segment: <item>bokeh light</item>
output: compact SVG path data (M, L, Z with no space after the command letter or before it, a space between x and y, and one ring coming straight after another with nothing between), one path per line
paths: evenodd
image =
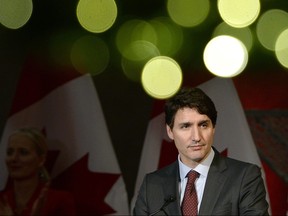
M188 0L168 0L167 3L167 10L170 17L174 22L181 26L186 27L194 27L202 23L207 17L209 13L210 9L210 4L209 0L192 0L194 1Z
M18 29L25 25L29 20L32 14L33 9L33 5L32 0L0 0L0 23L4 26L11 29Z
M183 32L181 27L172 22L169 18L165 17L156 17L147 21L136 19L132 19L125 22L120 26L117 32L116 36L115 41L117 48L121 55L125 55L127 49L130 45L136 41L145 41L151 43L156 46L159 51L162 55L170 56L174 56L180 49L183 43Z
M89 36L91 35L87 36L84 36L77 40L73 45L71 52L71 61L76 70L81 73L86 74L84 73L89 73L92 75L96 75L104 71L107 66L109 62L110 54L109 55L109 50L105 42L99 38L95 36Z
M275 44L277 39L281 33L281 32L287 28L288 28L288 13L282 10L277 9L273 9L267 11L261 15L257 24L256 29L257 36L260 43L267 49L273 51L275 50Z
M160 54L158 50L155 46L155 45L147 41L143 40L137 40L139 41L134 41L129 44L123 52L123 57L133 61L143 60L147 58L148 55L150 60L151 56L155 57L155 56Z
M155 44L157 40L157 35L153 27L149 22L141 20L136 19L132 19L123 23L119 28L117 32L115 40L118 51L119 51L123 56L125 51L129 45L135 41L146 41Z
M167 17L157 17L149 21L150 25L151 24L155 31L157 36L157 41L156 39L155 44L162 55L169 56L173 56L177 54L181 47L183 43L183 32L181 27L173 22Z
M58 63L57 64L65 66L71 66L71 48L76 40L83 36L83 32L78 30L69 30L71 31L63 30L65 31L58 32L58 33L51 36L49 42L49 53L52 60Z
M205 65L210 72L217 76L224 77L231 77L235 76L239 74L243 71L247 64L248 60L248 53L243 43L239 40L230 36L224 35L222 36L218 36L209 41L205 48L203 57Z
M170 97L176 93L179 89L182 83L182 72L180 67L176 61L169 57L163 56L158 56L148 61L143 70L141 79L143 87L147 94L154 98L161 99L165 99Z
M218 0L218 8L221 18L228 24L234 27L240 28L249 26L250 25L258 18L260 11L260 1L258 0Z
M100 33L106 31L110 28L111 28L115 21L117 16L117 6L114 0L79 0L77 7L77 16L78 20L82 27L88 31L95 33Z
M155 45L147 41L142 41L138 40L140 41L135 41L129 44L123 53L121 65L124 73L126 77L130 80L138 82L141 80L141 73L143 68L147 61L148 61L152 58L160 55L159 51Z
M253 43L253 38L252 33L249 27L240 28L236 28L231 26L224 22L222 22L217 26L213 32L213 37L219 36L222 35L228 35L234 37L238 39L246 46L247 50L248 51L250 51L252 49Z
M288 28L282 32L279 36L276 41L275 52L277 59L281 65L285 67L286 68L288 68Z

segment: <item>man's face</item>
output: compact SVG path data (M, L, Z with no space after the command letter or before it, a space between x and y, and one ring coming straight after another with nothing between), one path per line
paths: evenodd
M209 152L210 152L213 141L215 130L209 117L206 115L199 114L196 109L186 108L178 110L175 116L174 125L173 129L166 125L167 132L169 137L174 141L175 145L179 152L181 161L186 165L193 168L207 157Z

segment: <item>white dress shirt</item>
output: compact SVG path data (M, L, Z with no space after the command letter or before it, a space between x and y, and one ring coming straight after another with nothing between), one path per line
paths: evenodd
M195 183L196 193L197 191L198 205L198 213L199 211L203 195L205 185L209 169L215 154L213 149L211 147L211 151L209 153L208 157L194 168L194 170L198 172L200 174L198 179L196 179ZM191 169L191 168L182 163L180 159L180 156L178 155L180 178L181 180L179 184L180 201L180 205L181 205L184 195L187 182L187 174Z

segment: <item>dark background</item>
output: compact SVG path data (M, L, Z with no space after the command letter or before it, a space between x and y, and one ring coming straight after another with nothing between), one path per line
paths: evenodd
M117 51L113 42L117 28L124 22L127 16L143 19L149 19L160 15L167 16L166 7L166 1L162 0L117 0L118 16L113 27L106 32L97 35L108 43L111 53L110 64L102 74L92 77L99 95L109 131L123 175L130 201L132 197L144 138L155 100L145 93L140 83L128 80L122 73L120 65L120 55ZM38 0L33 2L33 14L28 23L20 29L12 30L0 25L0 62L1 66L0 77L0 83L1 87L0 96L1 109L0 116L0 128L2 132L7 119L23 63L29 55L41 55L48 63L55 64L49 55L49 41L54 34L65 31L76 30L81 35L87 35L91 34L80 27L75 15L77 0ZM288 71L279 65L272 52L266 50L261 46L256 41L250 54L248 64L243 73L234 79L238 88L242 90L241 100L246 102L244 93L250 94L245 89L254 89L254 92L261 92L264 87L267 93L277 87L279 80L283 86L283 79L288 80ZM191 81L192 85L196 85L213 77L205 68L202 59L203 48L211 38L212 31L221 21L216 6L216 1L211 1L212 7L207 21L197 29L184 29L184 38L188 41L183 46L179 63L183 71L185 83ZM262 6L261 11L274 8L278 8L288 11L288 0L265 0L261 2ZM273 73L281 72L281 79L271 79L269 85L257 85L257 77L274 77ZM191 47L187 43L192 40L197 41L196 46ZM255 25L251 25L251 29L255 35ZM287 101L280 105L287 109ZM262 98L261 93L252 95ZM248 82L253 86L247 86Z

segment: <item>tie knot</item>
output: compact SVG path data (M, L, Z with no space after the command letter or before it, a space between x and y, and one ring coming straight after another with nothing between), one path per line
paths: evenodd
M187 175L188 179L188 183L190 183L194 184L194 183L197 177L198 178L199 177L199 173L197 171L193 170L189 171Z

